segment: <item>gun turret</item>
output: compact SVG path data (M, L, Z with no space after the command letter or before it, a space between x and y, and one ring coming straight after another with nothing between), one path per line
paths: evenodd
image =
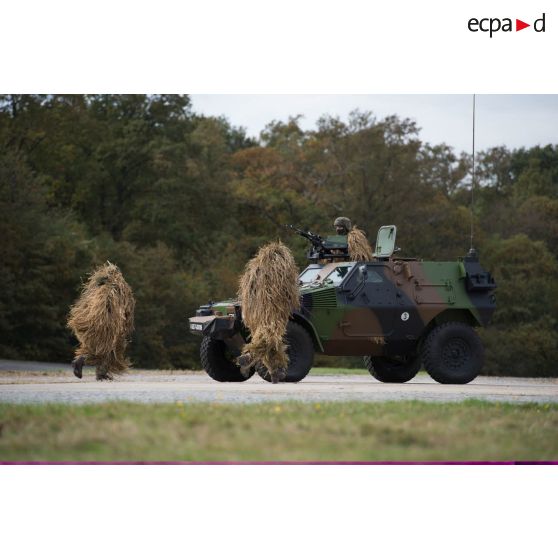
M349 259L347 241L347 237L343 235L337 235L324 238L314 233L300 229L292 225L285 225L285 227L291 229L297 234L312 242L307 254L308 260L315 263L320 260L333 261L345 261Z

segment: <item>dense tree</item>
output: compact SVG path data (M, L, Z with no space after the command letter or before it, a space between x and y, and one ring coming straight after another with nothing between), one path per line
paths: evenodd
M60 358L68 353L70 338L65 329L65 316L79 286L80 274L90 265L90 248L84 229L69 214L48 208L46 201L47 195L43 182L26 167L19 153L5 150L0 156L0 252L0 350L4 356L35 359L44 358Z
M492 326L481 333L486 343L487 361L486 372L498 374L505 370L505 374L522 376L527 372L534 375L547 376L556 375L555 364L558 354L558 283L554 279L558 273L558 262L541 240L532 240L523 233L504 240L497 238L489 240L484 247L484 264L489 267L498 280L497 307Z

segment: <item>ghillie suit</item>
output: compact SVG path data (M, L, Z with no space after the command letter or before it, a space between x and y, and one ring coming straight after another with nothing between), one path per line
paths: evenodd
M243 370L256 366L263 366L268 370L273 383L284 380L289 361L286 346L283 340L291 313L300 307L300 299L297 267L291 252L285 245L278 241L263 246L247 264L239 283L238 297L241 305L244 323L251 332L251 340L243 348L239 363Z
M349 255L351 261L371 261L373 258L373 251L363 231L355 226L348 232L347 238Z
M74 373L78 378L82 378L82 368L85 363L96 366L96 380L112 380L114 374L119 374L129 367L130 363L124 354L134 327L134 312L135 302L132 291L117 266L108 262L92 273L82 289L80 297L71 308L67 325L77 338L80 344L75 353L76 358L73 362Z

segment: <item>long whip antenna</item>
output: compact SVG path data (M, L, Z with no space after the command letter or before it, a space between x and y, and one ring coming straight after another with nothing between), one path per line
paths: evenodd
M470 249L473 250L474 226L473 224L474 220L473 208L474 206L474 198L475 176L475 114L476 96L477 95L473 94L473 107L472 130L472 177L471 192L470 215Z

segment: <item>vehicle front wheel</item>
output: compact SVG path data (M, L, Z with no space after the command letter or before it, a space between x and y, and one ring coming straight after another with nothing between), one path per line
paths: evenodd
M439 383L448 384L465 384L471 382L481 371L484 360L484 350L479 337L473 328L460 322L448 322L435 327L428 335L425 340L422 353L424 365L431 377Z
M242 374L240 368L235 362L234 354L232 355L224 341L213 339L208 336L204 336L200 348L200 354L202 366L210 377L215 380L221 382L242 382L248 380L254 373L253 369L246 376Z
M372 376L378 380L385 383L404 383L409 381L414 378L420 369L422 364L420 355L408 355L399 357L369 356L364 357L364 364Z
M312 340L307 331L300 325L292 321L288 323L286 335L284 339L287 346L287 352L289 359L289 364L287 370L287 375L284 381L295 383L300 381L306 377L312 366L314 357L314 348ZM271 382L271 376L266 367L258 367L258 374L266 381Z

